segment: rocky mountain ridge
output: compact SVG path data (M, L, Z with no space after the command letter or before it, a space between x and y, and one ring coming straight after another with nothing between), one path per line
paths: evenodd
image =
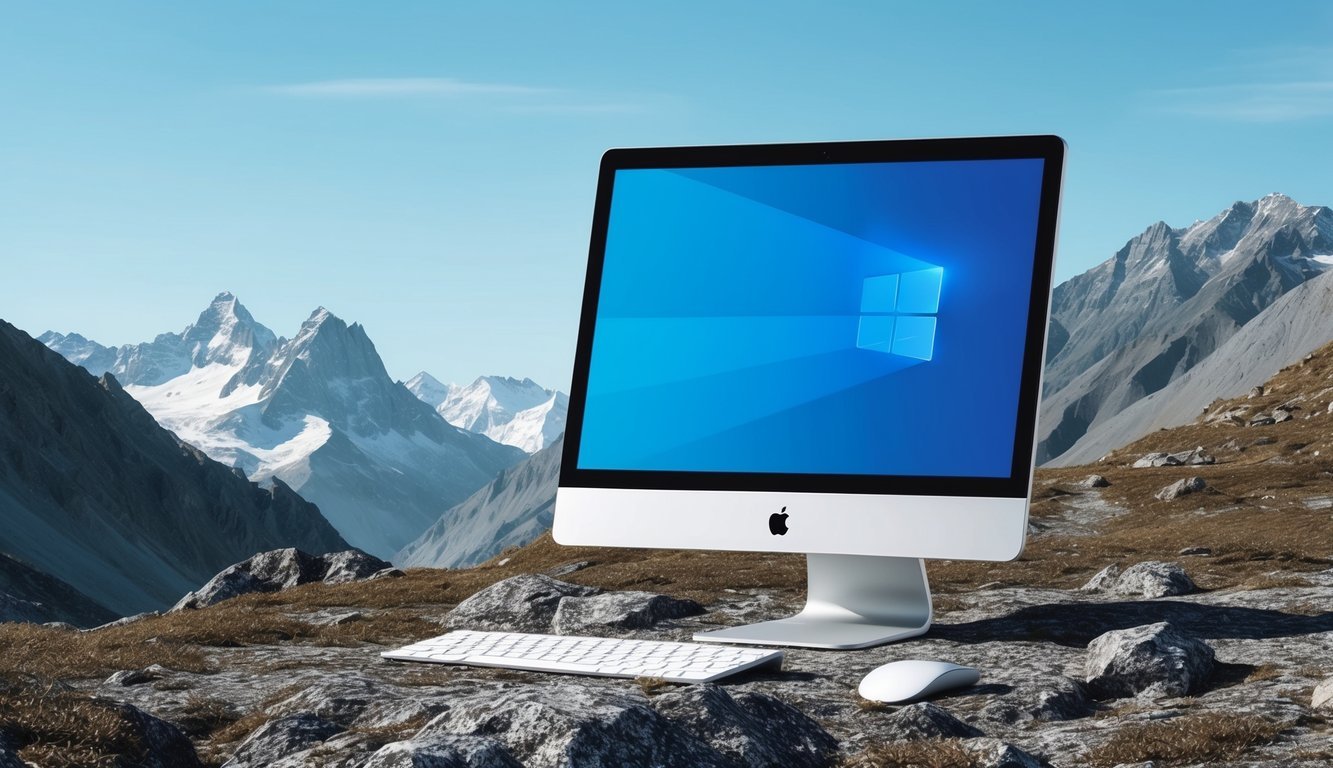
M1299 361L1307 354L1333 338L1333 271L1307 281L1282 296L1229 338L1204 360L1160 389L1092 427L1078 443L1059 457L1056 464L1075 464L1093 461L1109 452L1157 429L1191 424L1215 399L1237 397L1262 384L1281 368Z
M1056 287L1052 301L1052 320L1040 424L1038 461L1051 462L1075 447L1092 429L1142 399L1162 389L1200 363L1286 293L1327 271L1333 262L1333 210L1323 206L1303 206L1283 195L1270 195L1252 203L1240 202L1209 220L1178 229L1159 222L1131 240L1108 261Z

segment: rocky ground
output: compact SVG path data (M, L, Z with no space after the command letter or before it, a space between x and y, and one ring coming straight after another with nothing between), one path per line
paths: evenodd
M163 616L146 616L91 631L15 623L0 628L0 765L273 766L898 766L1329 765L1333 753L1333 368L1315 357L1250 396L1213 405L1195 425L1153 434L1093 465L1038 473L1027 552L1014 563L929 563L937 620L927 636L854 653L789 649L783 666L704 686L386 662L378 653L461 625L682 640L698 629L781 616L800 606L802 560L776 555L559 548L547 537L471 570L399 570L347 555L305 560L293 553L272 553L230 569ZM905 708L872 704L855 695L860 678L883 662L934 657L982 669L978 685Z

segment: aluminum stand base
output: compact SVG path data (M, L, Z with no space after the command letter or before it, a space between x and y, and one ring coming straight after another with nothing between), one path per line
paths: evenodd
M924 634L930 626L932 614L930 595L923 561L914 558L811 554L807 556L808 594L806 605L800 613L789 618L694 634L695 641L837 649L866 648Z

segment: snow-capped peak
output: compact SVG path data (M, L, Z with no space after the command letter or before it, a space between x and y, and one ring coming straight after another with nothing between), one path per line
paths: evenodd
M216 363L227 365L244 364L257 354L266 356L276 344L277 338L271 330L257 322L232 292L225 291L218 294L199 316L196 322L182 331L181 338L192 364L196 367Z
M545 388L529 378L520 379L503 376L480 376L469 386L445 385L423 371L404 385L419 399L433 406L444 419L454 426L487 436L498 442L517 447L531 454L546 446L563 433L569 400L564 393Z
M434 408L438 408L449 396L456 387L444 384L425 371L421 371L403 384L416 397Z

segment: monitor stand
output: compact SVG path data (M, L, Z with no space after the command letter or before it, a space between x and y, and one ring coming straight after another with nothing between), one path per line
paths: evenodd
M853 649L874 646L924 634L930 626L932 614L931 600L923 561L915 558L816 554L807 556L808 592L806 605L800 613L789 618L694 634L695 641L790 646L831 649Z

